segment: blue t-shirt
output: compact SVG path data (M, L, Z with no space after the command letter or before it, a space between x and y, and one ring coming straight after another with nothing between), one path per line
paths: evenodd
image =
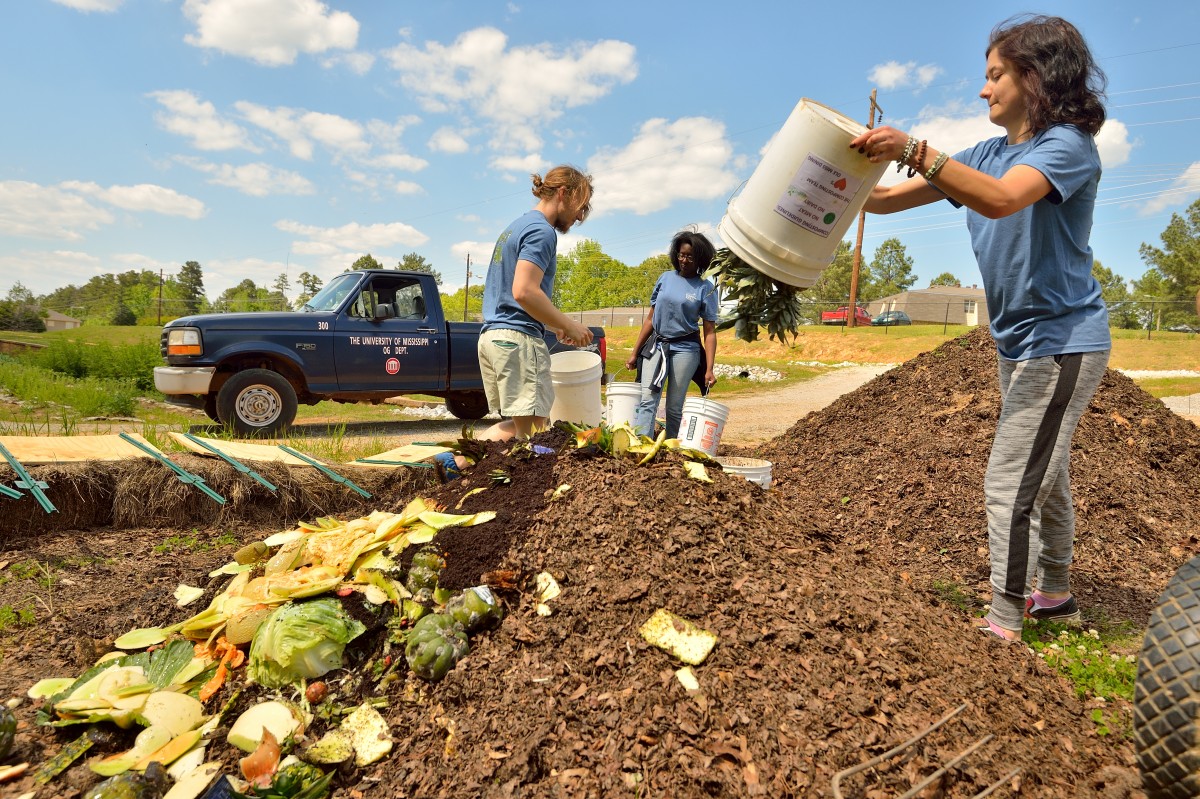
M653 309L653 327L657 334L663 339L675 339L697 333L699 329L699 319L715 322L719 312L716 292L713 282L699 277L685 278L673 270L661 274L649 299ZM701 345L697 339L689 341L671 342L671 347L678 349L699 349Z
M503 328L517 330L539 338L545 335L545 326L527 313L513 297L513 284L517 261L524 260L531 262L542 270L541 289L548 297L552 295L556 266L557 233L541 212L535 209L528 212L510 224L497 240L486 275L483 302L483 330Z
M1089 242L1101 165L1094 138L1074 125L1058 124L1036 134L1029 141L1009 146L1004 136L984 141L955 155L954 159L998 179L1020 163L1037 169L1053 187L1045 197L1016 213L1000 219L989 219L968 208L967 223L984 285L991 330L1001 357L1012 360L1111 349L1107 312L1098 281L1092 275L1094 257Z

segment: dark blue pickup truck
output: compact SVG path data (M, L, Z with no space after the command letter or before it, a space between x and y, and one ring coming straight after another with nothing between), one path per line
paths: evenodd
M273 434L294 422L298 403L315 404L323 400L378 403L387 398L407 394L443 396L450 412L460 419L480 419L488 412L477 356L480 323L447 321L434 278L429 273L391 270L366 270L343 273L332 280L298 312L212 314L184 317L165 325L161 335L161 350L169 366L155 368L155 387L172 401L203 408L209 417L243 434ZM595 340L588 348L606 359L604 329L592 328ZM552 352L575 348L559 343L552 332L546 334Z

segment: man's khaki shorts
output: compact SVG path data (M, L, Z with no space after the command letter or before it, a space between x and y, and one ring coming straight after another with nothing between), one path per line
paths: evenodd
M550 354L544 340L512 329L491 329L481 334L478 343L478 354L483 383L490 410L506 417L548 417L555 397L550 368Z

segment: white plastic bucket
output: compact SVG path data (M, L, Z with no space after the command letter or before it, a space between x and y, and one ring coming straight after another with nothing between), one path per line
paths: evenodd
M731 201L717 230L725 244L752 268L776 280L800 288L809 288L832 262L839 244L890 162L872 164L865 155L849 148L849 142L868 128L807 97L798 103L739 195Z
M609 428L623 423L634 427L636 410L641 398L641 384L634 382L612 382L606 387L605 416L605 421Z
M682 417L678 436L682 447L701 450L711 455L715 455L729 412L728 406L705 398L692 397L685 399L682 409Z
M772 462L764 460L751 458L722 456L714 458L722 467L725 472L738 475L761 486L764 490L770 488L771 478Z
M591 426L599 426L601 419L600 387L603 368L600 356L594 352L578 350L551 354L551 374L555 397L550 412L551 421L564 421Z

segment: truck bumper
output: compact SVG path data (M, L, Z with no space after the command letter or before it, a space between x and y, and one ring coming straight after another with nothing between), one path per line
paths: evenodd
M156 389L165 395L199 394L203 395L208 393L216 367L168 367L154 367L154 379Z

